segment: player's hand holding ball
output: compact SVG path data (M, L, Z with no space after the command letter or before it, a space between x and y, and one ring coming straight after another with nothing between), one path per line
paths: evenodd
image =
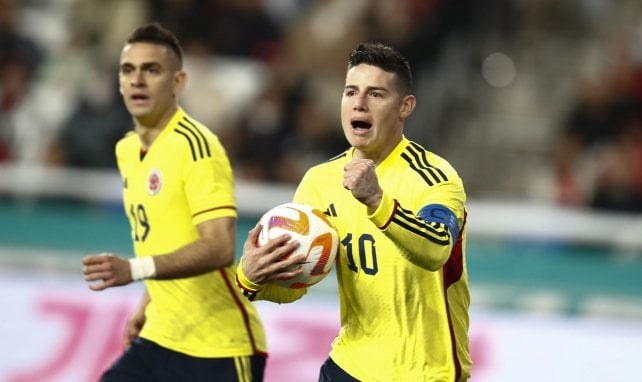
M259 221L249 233L243 249L243 255L241 261L241 265L243 273L248 280L256 284L264 284L269 283L276 279L287 277L293 277L299 274L302 270L298 269L291 271L291 267L297 263L303 261L303 256L290 256L300 244L298 241L292 240L290 235L285 234L275 238L264 245L259 245L258 240L262 227Z
M258 225L251 231L243 253L247 253L247 246L251 245L250 240L256 240L256 248L249 254L256 266L250 267L243 263L243 270L246 276L255 283L271 282L283 287L292 288L301 288L313 285L322 280L333 268L338 248L338 236L332 224L322 211L303 204L293 203L287 203L275 207L264 214L261 218Z

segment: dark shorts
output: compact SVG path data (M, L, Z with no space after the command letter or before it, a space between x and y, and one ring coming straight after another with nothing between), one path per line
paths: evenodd
M123 354L103 375L100 382L206 382L218 381L225 382L263 382L265 363L265 357L259 356L246 356L223 358L202 358L190 356L164 348L153 342L137 337Z
M318 382L358 382L359 380L355 379L342 369L341 369L329 356L320 369L319 377Z

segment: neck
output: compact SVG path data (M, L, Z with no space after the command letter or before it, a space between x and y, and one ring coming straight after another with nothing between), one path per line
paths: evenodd
M383 146L371 149L354 147L353 154L353 158L364 159L370 159L377 165L384 161L397 146L402 140L402 136L397 137L399 138L391 139L386 142Z
M135 126L135 130L141 141L143 150L147 150L167 125L179 107L168 108L168 109L158 117L154 117L150 116L142 118L134 117Z

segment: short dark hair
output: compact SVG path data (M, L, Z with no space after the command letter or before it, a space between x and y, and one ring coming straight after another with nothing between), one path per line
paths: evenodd
M176 56L178 58L179 66L182 67L183 59L183 54L181 45L177 37L170 31L157 22L151 22L139 27L130 34L127 40L127 44L143 42L155 44L168 47Z
M360 44L351 52L348 63L348 69L349 69L361 64L365 64L378 67L387 72L395 74L397 78L397 83L398 89L402 95L407 95L412 93L412 76L408 60L399 52L393 48L382 43L373 43L369 42Z

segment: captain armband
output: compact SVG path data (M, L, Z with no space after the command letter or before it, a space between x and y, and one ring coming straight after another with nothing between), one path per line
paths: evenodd
M428 223L432 222L441 223L447 226L454 242L457 240L460 228L458 220L453 211L443 205L437 204L432 204L423 207L419 212L418 216Z
M141 257L129 259L130 268L131 276L132 280L135 281L152 278L156 277L156 269L153 256L148 256L146 257Z

